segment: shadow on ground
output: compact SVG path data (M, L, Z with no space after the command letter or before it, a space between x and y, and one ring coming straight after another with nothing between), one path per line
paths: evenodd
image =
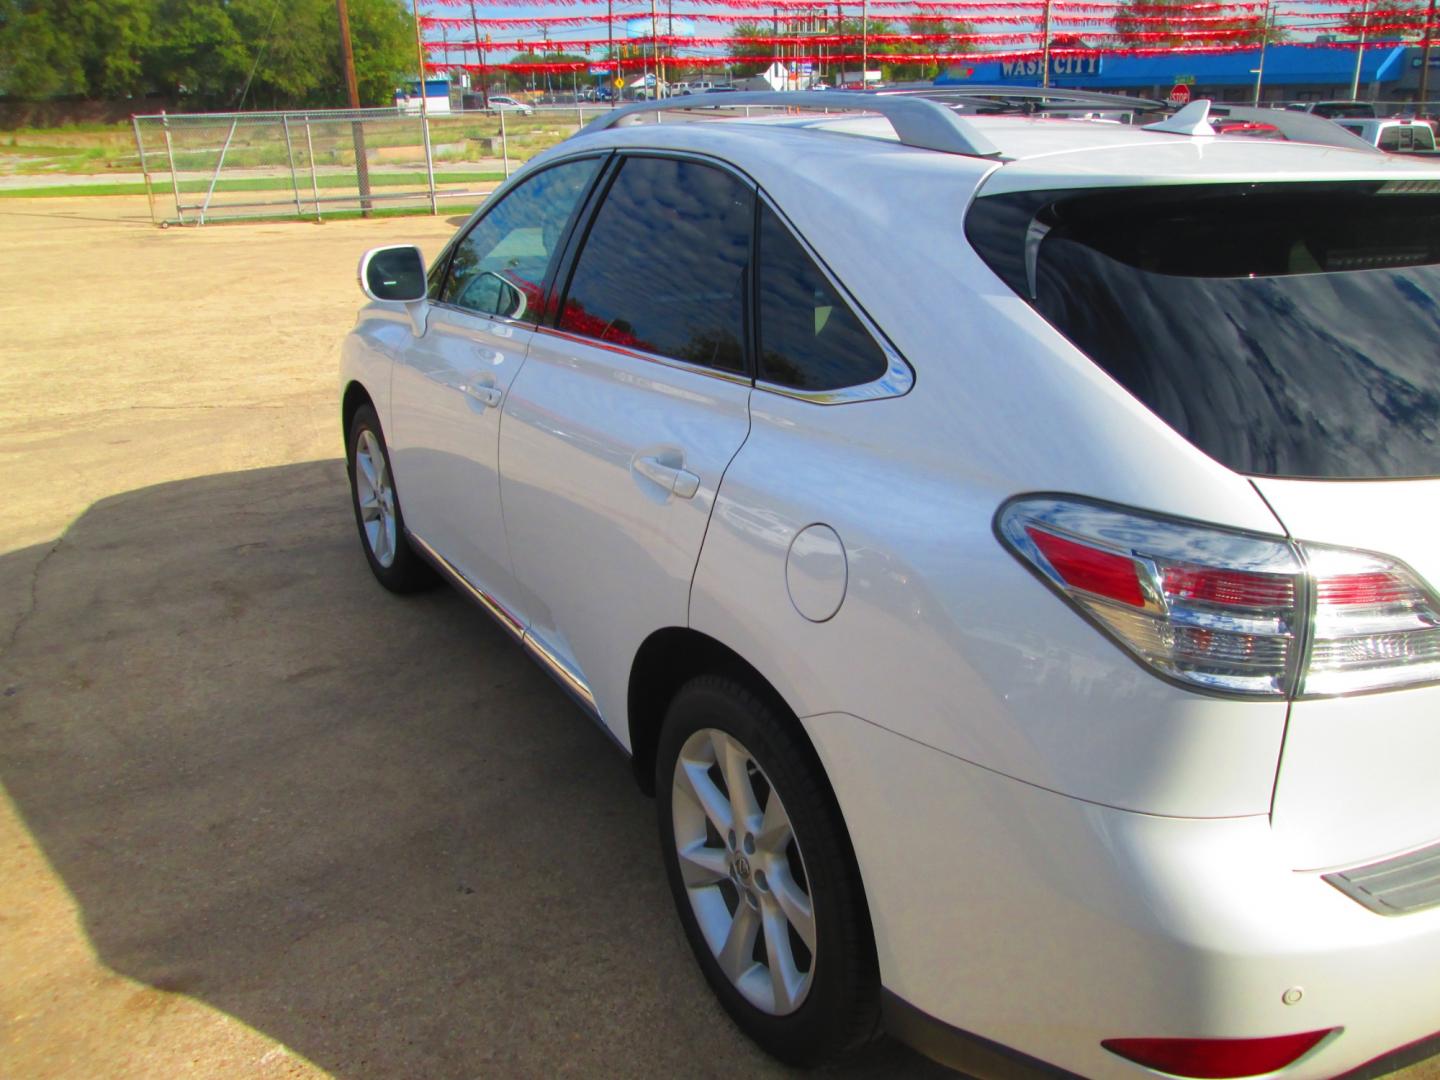
M0 673L0 777L29 829L74 897L100 960L124 975L218 1008L346 1077L783 1074L739 1035L713 1002L685 947L659 865L651 802L637 792L624 759L484 616L448 590L399 600L373 584L354 537L340 462L319 462L167 484L100 501L74 524L35 575L35 608L23 617ZM951 1076L897 1046L882 1044L839 1076ZM0 558L0 579L19 583L39 554L31 549Z

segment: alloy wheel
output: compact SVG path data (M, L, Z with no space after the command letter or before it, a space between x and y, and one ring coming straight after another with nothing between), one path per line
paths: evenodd
M367 543L377 563L386 568L391 567L396 555L396 522L394 490L384 452L373 432L366 429L361 431L357 441L355 456L355 494Z
M695 732L685 741L675 765L671 803L675 845L681 876L701 933L725 976L750 1004L770 1015L785 1016L801 1007L810 989L815 971L815 916L802 854L780 795L748 750L734 736L708 727Z

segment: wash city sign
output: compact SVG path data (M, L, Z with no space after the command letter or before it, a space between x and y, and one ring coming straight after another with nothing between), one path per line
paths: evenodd
M1049 73L1051 78L1097 76L1101 74L1102 58L1098 56L1051 56L1049 60ZM1039 78L1042 71L1042 61L1037 58L1032 59L1001 61L1001 73L1003 78Z

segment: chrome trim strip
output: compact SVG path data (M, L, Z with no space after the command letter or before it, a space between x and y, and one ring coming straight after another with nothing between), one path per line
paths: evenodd
M430 306L444 311L456 313L504 327L510 327L520 330L532 331L536 329L536 324L502 315L465 308L455 304L438 300L428 300Z
M1364 866L1322 875L1323 880L1371 911L1384 916L1396 917L1440 906L1440 841L1426 847Z
M524 634L523 643L528 652L547 669L554 678L558 681L592 713L598 716L598 711L593 694L588 685L557 656L541 639L528 629Z
M550 336L573 343L585 345L630 358L653 363L694 374L706 376L743 386L751 385L751 379L745 373L729 372L618 345L551 327L534 327L536 333Z
M886 355L888 365L885 374L870 382L831 390L813 391L783 386L757 379L754 386L768 392L819 405L834 405L904 396L913 388L915 381L914 370L887 338L875 322L834 274L806 239L793 225L778 206L762 189L757 194L787 229Z
M408 529L406 535L419 551L458 588L490 614L517 641L524 642L525 630L521 621L488 594L474 585L455 567L426 542Z

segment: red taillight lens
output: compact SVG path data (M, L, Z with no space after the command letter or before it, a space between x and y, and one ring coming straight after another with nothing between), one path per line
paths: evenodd
M1069 498L1041 496L1015 500L1003 507L996 523L1003 540L1072 604L1104 627L1119 643L1155 670L1182 682L1225 693L1262 696L1325 696L1440 682L1440 598L1413 570L1389 556L1181 522Z
M1036 546L1068 586L1135 607L1143 607L1145 603L1134 560L1067 539L1029 526L1026 530Z
M1290 1065L1339 1028L1299 1034L1255 1039L1202 1039L1146 1038L1112 1039L1101 1043L1105 1049L1142 1066L1181 1077L1204 1078L1240 1078L1266 1074Z
M1241 607L1268 607L1293 604L1295 591L1293 579L1270 574L1259 574L1206 568L1202 569L1168 566L1163 571L1163 585L1165 593L1178 599Z
M998 524L1001 536L1071 602L1095 620L1142 661L1169 676L1206 689L1250 695L1283 696L1293 683L1297 636L1292 625L1301 563L1287 541L1225 532L1066 499L1038 498L1014 501L1002 511Z

